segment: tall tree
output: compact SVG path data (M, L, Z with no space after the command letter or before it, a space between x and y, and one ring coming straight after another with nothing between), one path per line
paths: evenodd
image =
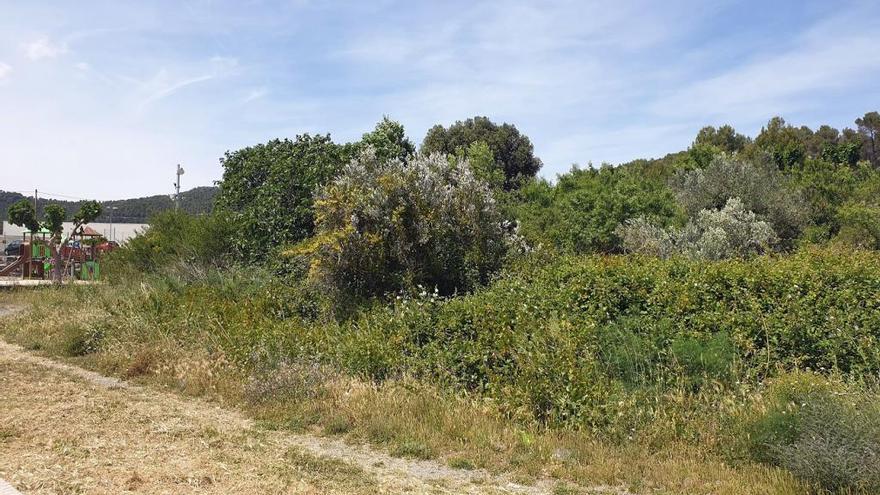
M769 154L779 169L786 169L802 165L806 157L805 134L804 130L795 128L787 124L783 118L778 116L772 118L755 139L755 145Z
M233 242L238 253L249 261L262 261L276 246L297 242L311 235L314 227L313 203L315 191L338 173L347 158L346 150L332 141L329 136L303 134L293 140L275 140L227 153L221 160L224 171L217 200L217 208L228 213L238 229Z
M871 162L874 167L880 167L880 138L880 113L875 111L866 113L863 117L856 119L855 123L857 124L859 133L864 137L864 143L865 157Z
M529 138L519 132L515 126L505 123L499 125L492 122L489 118L479 116L462 121L458 121L447 129L440 125L436 125L429 130L420 148L423 153L440 152L449 155L456 154L459 149L467 149L471 144L481 141L487 144L496 162L505 174L504 186L506 190L516 189L527 179L536 175L542 165L541 160L534 155L534 148Z
M406 163L415 152L415 145L406 137L403 125L396 121L392 120L385 115L382 120L377 123L373 131L363 134L361 141L356 145L360 148L371 146L375 151L376 157L383 161L390 159L398 159Z
M717 147L722 151L730 153L734 152L738 152L744 149L746 145L750 142L749 138L744 135L737 133L735 129L729 125L724 125L716 129L714 126L706 126L700 130L694 142L694 146L703 145L711 145Z

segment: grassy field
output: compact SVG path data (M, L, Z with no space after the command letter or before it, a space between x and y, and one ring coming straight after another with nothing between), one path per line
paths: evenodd
M171 283L154 280L98 287L53 289L2 294L4 302L28 305L32 311L0 322L2 336L29 349L132 381L214 401L227 407L240 409L269 429L303 432L367 443L402 458L431 459L462 470L482 468L494 473L508 473L521 483L551 479L557 493L576 493L598 485L638 493L803 493L809 487L781 468L755 462L730 443L731 434L741 434L739 417L772 405L761 386L745 384L730 388L715 384L702 391L675 386L634 390L629 399L635 407L646 407L646 400L654 400L653 417L638 419L645 428L621 439L614 424L607 429L576 427L570 422L537 421L526 411L516 411L480 390L452 386L415 369L396 371L379 380L349 364L318 354L305 339L281 358L277 349L292 345L291 319L274 317L255 294L272 292L271 282L251 280L192 280ZM314 321L312 332L330 339L337 323ZM723 407L717 414L704 414L719 405Z

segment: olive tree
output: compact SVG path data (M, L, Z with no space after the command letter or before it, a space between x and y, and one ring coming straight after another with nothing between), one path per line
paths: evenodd
M746 209L739 198L730 198L722 209L706 209L701 211L681 229L660 227L643 217L639 217L629 220L618 227L617 233L621 238L626 251L666 258L675 255L682 255L697 259L716 260L735 257L743 258L766 252L776 241L776 235L769 223L758 219L754 213Z
M691 219L704 209L722 209L731 198L739 198L745 209L754 213L762 220L768 221L782 242L783 247L790 247L809 222L810 208L802 193L787 176L771 164L744 160L734 156L723 154L716 157L706 168L680 172L672 180L670 185L679 203Z

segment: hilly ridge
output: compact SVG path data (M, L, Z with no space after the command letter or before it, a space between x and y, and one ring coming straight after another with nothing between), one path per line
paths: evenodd
M146 223L151 216L157 213L174 207L174 201L170 195L154 195L145 197L106 201L102 202L104 211L97 221L102 222L110 222L110 207L116 208L112 213L114 222L125 223ZM212 212L215 197L218 191L218 187L210 186L192 188L180 194L180 208L190 214L200 214ZM6 220L8 207L19 200L32 198L16 192L9 192L0 190L0 220ZM38 216L42 215L43 208L49 204L59 204L67 210L68 215L72 215L79 207L83 201L74 201L58 200L51 198L38 198Z

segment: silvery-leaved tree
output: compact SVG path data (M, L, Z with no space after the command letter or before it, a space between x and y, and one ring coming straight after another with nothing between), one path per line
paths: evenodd
M345 167L340 175L321 189L315 201L315 235L286 252L291 257L302 257L308 260L312 277L336 292L375 296L421 286L432 288L445 295L468 291L483 283L500 267L503 258L516 239L497 207L492 191L485 182L476 177L467 159L450 159L443 154L414 155L405 163L397 157L388 159L378 156L372 147L368 147Z
M8 211L9 223L26 228L32 232L37 232L43 227L51 233L50 248L54 262L53 273L53 280L60 283L62 279L62 251L69 243L73 235L81 234L85 225L93 221L100 215L102 210L100 204L95 201L86 201L73 217L73 227L66 237L62 238L63 234L63 224L67 214L64 208L56 204L47 205L44 211L44 219L41 223L37 218L36 212L32 203L24 198L11 206Z

